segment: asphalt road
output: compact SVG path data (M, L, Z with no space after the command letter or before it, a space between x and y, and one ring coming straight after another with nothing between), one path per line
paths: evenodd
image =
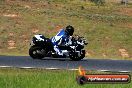
M85 68L87 70L101 70L118 71L132 71L132 61L126 60L112 60L96 59L86 59L79 61L71 61L71 60L67 58L68 59L61 59L63 58L56 59L46 58L42 60L34 60L28 56L0 56L0 67L12 67L29 68L46 68L50 69L54 68L63 69L78 69L79 66L81 66Z

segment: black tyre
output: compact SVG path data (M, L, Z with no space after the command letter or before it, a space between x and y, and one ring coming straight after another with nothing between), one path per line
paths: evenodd
M31 46L33 47L30 47L29 51L29 55L34 59L41 59L45 57L45 50L43 48L35 46Z
M82 50L80 55L77 54L79 53L71 52L69 56L71 60L76 61L78 61L84 58L85 56L85 50Z
M86 83L87 81L87 79L83 76L77 76L76 80L79 85L82 85Z
M82 49L80 58L82 58L82 60L85 56L85 50L83 50Z

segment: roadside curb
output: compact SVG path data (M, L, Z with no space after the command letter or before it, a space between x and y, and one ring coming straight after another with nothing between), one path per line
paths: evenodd
M50 70L66 70L73 71L77 71L79 69L67 69L69 68L66 69L58 68L54 68L50 67L52 68L48 68L40 67L41 68L33 67L27 67L29 66L22 67L18 67L10 66L6 66L2 65L4 66L0 66L0 68L13 68L26 69L37 69ZM105 70L90 70L86 69L86 71L94 71L105 72L109 72L122 73L130 73L132 71L119 71Z

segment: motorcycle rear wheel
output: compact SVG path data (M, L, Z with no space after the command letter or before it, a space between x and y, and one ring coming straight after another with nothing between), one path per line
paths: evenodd
M42 48L37 46L34 46L30 47L29 51L29 55L34 59L41 59L45 57L45 50Z

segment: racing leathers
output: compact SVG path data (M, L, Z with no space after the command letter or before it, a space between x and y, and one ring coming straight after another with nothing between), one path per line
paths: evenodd
M57 35L51 38L52 44L53 42L54 49L58 55L63 56L62 50L60 50L58 46L61 45L67 45L71 44L71 36L67 35L67 34L64 29L61 29L57 34Z

